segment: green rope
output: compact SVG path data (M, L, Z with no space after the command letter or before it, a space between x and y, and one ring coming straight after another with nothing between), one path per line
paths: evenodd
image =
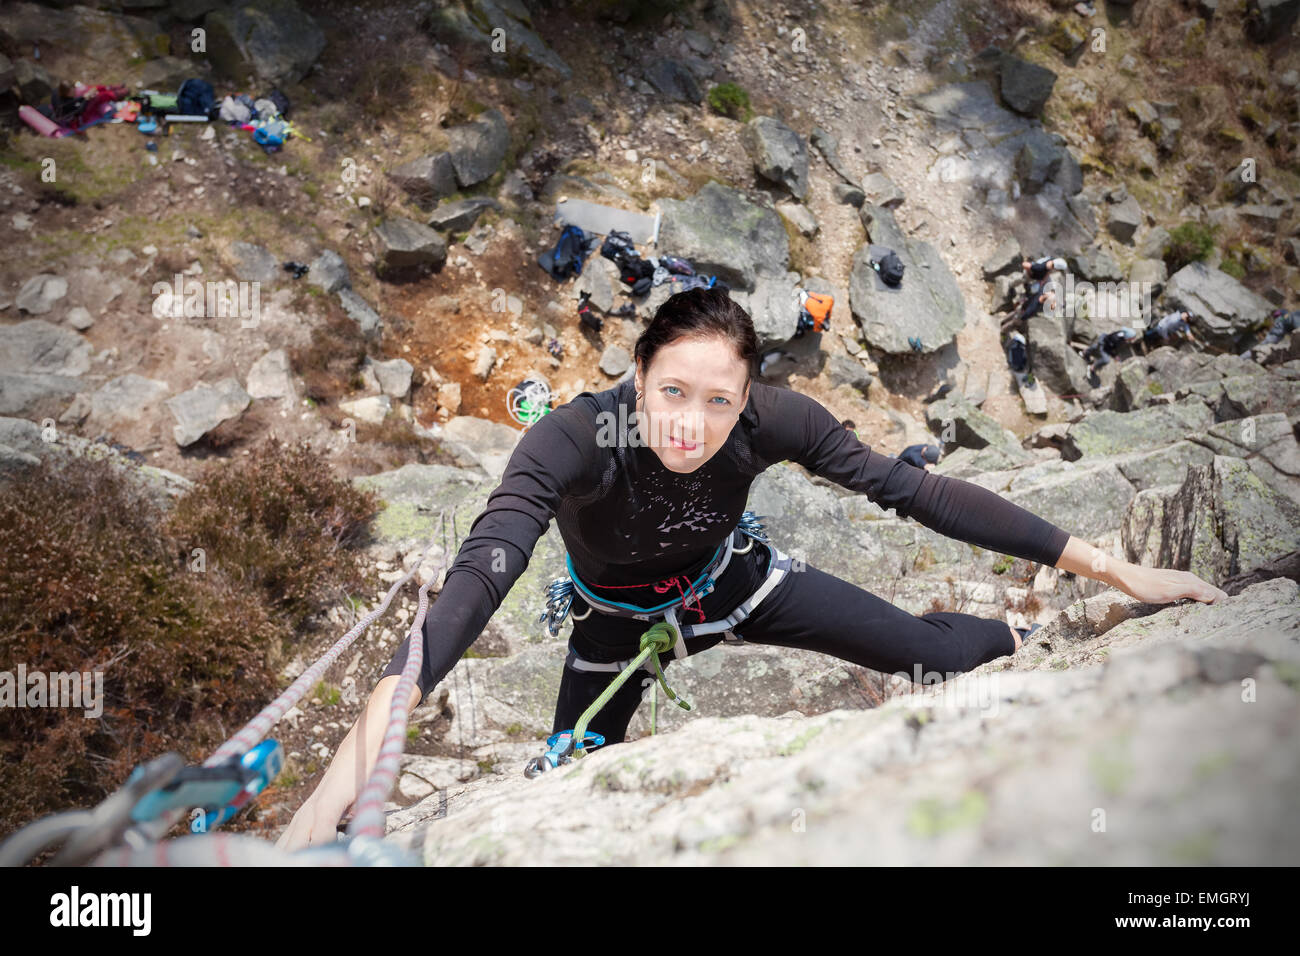
M660 621L647 630L641 637L639 654L618 674L607 689L583 712L574 729L575 757L586 752L578 747L585 735L589 722L608 702L633 673L653 654L657 683L662 687L667 697L686 710L691 710L690 704L677 696L667 684L657 655L672 650L679 636L675 628L665 621ZM653 712L652 708L652 733L653 729Z

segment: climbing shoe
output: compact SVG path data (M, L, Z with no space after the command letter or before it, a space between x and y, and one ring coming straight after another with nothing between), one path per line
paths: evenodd
M1035 623L1028 628L1013 628L1021 636L1021 646L1023 647L1027 640L1028 636L1041 628L1041 624Z

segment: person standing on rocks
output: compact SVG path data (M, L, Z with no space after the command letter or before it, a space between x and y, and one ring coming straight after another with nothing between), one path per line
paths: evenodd
M1165 603L1187 598L1214 604L1226 593L1186 571L1142 567L1110 557L1065 530L974 483L936 474L879 453L855 438L827 408L809 396L757 382L758 342L750 316L722 290L697 288L668 298L635 344L635 376L600 392L583 392L543 417L520 438L499 483L464 541L424 622L424 667L402 703L413 711L476 640L528 565L537 542L555 519L575 578L572 603L553 625L571 611L574 621L554 715L554 730L567 730L608 686L622 663L635 656L648 623L592 606L644 612L667 607L678 620L676 645L658 656L660 667L726 640L810 650L915 681L948 678L1019 650L1025 633L1000 620L953 612L910 613L857 585L787 555L743 514L753 481L767 468L789 460L949 537L1105 582L1146 603ZM409 645L407 636L314 791L299 809L276 845L288 850L329 841L375 765ZM618 745L647 687L631 678L595 714L588 728ZM690 627L727 618L727 631L691 636Z

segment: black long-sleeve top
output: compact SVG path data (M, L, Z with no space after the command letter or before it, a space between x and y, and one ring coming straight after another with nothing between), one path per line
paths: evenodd
M748 401L722 449L691 474L676 473L664 467L653 450L635 441L634 386L630 379L603 392L583 392L540 419L520 439L497 486L460 547L424 625L425 657L418 684L423 697L440 681L475 640L528 564L535 546L554 517L577 574L585 582L599 585L638 584L701 571L744 512L751 483L768 467L787 459L947 536L1054 567L1070 537L1066 531L978 485L925 470L876 452L853 436L819 401L793 391L752 381ZM407 658L407 641L402 643L383 676L399 674Z

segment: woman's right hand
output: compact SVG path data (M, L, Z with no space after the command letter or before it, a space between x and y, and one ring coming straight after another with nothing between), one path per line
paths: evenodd
M332 843L337 840L337 825L343 814L327 811L323 806L310 799L302 804L275 844L276 848L290 852L309 847Z

